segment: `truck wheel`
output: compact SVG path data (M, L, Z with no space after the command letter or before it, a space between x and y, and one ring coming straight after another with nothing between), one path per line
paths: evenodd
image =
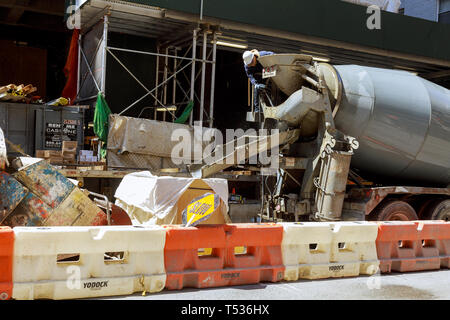
M418 217L413 207L412 207L407 203L403 201L392 200L386 202L379 207L373 214L373 220L382 221L407 221L418 220Z
M431 199L426 201L420 206L420 207L417 212L417 214L420 220L428 220L429 218L428 216L435 206L437 202L441 201L442 200Z
M426 219L433 220L439 220L450 221L450 199L446 199L436 203L435 206L431 207L427 214L425 215Z

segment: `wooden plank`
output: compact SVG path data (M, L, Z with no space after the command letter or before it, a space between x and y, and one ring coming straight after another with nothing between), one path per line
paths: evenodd
M162 173L175 173L180 172L180 168L164 168L160 170Z
M82 177L83 178L122 178L126 175L130 173L136 172L136 170L118 171L106 170L87 170L67 169L59 169L60 173L67 177L76 178Z
M248 159L260 153L286 143L297 140L299 135L300 129L295 129L295 130L278 133L267 137L259 137L247 144L241 145L238 142L238 147L234 148L231 153L226 155L221 159L209 165L206 165L194 172L193 175L198 178L206 178L225 169L238 164L236 160L243 160ZM237 159L241 150L245 150L244 155L244 159ZM273 137L278 138L278 143L271 143ZM237 139L245 139L245 135ZM232 141L228 143L234 145L235 141ZM224 151L228 150L225 146ZM231 164L229 159L233 160Z
M252 171L246 170L244 171L230 171L229 173L233 175L252 175ZM228 173L227 171L226 173Z

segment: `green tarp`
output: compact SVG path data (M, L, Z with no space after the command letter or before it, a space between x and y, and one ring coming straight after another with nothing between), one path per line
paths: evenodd
M192 111L194 103L192 102L194 101L190 101L183 112L175 121L175 123L184 124L188 119Z
M94 115L94 133L98 136L99 140L103 142L103 146L101 152L101 156L104 158L106 154L106 144L108 136L109 125L108 121L111 111L102 93L99 91L98 95Z

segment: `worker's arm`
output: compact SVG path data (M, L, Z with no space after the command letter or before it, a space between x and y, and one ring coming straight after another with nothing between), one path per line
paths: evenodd
M252 85L256 85L257 83L257 82L253 75L249 70L247 66L244 66L245 70L246 73L252 84Z
M274 54L274 52L268 51L259 51L259 55L261 56L272 55Z

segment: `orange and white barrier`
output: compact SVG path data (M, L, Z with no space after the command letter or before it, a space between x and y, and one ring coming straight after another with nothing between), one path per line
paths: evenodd
M377 251L380 262L380 268L382 273L388 273L393 271L402 272L433 270L450 267L450 223L442 221L426 221L404 222L380 222L379 227L377 240Z
M12 298L17 299L69 299L131 294L135 292L157 292L163 290L166 280L164 260L165 230L161 227L107 226L103 227L14 227L15 238L13 272L13 287Z
M284 230L282 248L283 262L286 268L284 275L284 281L295 281L299 279L316 279L367 275L371 275L377 272L379 263L377 258L375 241L377 236L377 224L367 222L337 222L333 223L304 222L300 223L282 223Z
M140 227L134 226L48 227L0 227L0 299L70 299L133 294L137 292L155 293L165 289L178 290L188 287L202 288L250 284L262 282L295 281L299 279L316 279L344 277L375 274L380 268L382 273L394 271L403 272L448 268L450 256L450 223L441 221L419 221L413 222L319 222L205 225L195 227L184 227L177 225Z
M167 277L166 288L170 290L181 289L185 287L201 288L250 284L262 282L276 282L282 279L284 268L281 255L281 245L283 230L281 226L276 224L224 224L222 225L204 225L197 227L166 226L167 233L165 250L164 254Z
M13 267L13 258L14 238L14 234L12 229L8 227L0 227L0 300L5 300L10 299L12 295L13 281L12 275Z

